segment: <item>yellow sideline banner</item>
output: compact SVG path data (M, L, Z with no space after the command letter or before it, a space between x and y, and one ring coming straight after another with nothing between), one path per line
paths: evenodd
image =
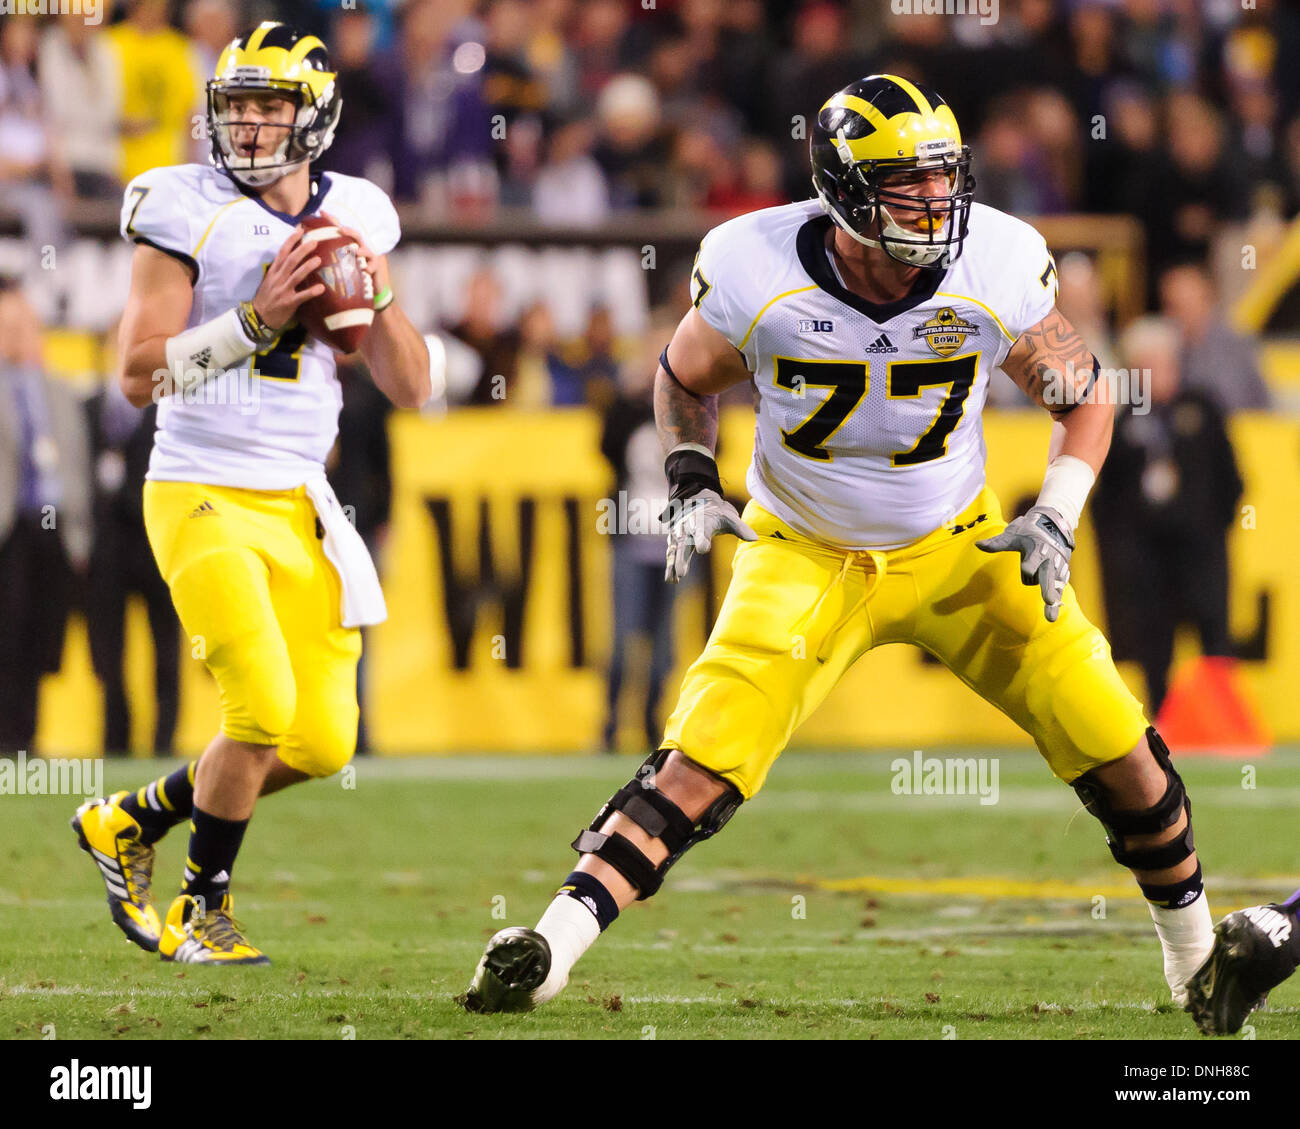
M604 672L610 639L610 547L600 519L612 475L598 452L599 419L585 410L525 413L475 408L437 419L400 414L392 422L394 496L391 528L379 559L390 615L367 635L368 721L375 751L396 754L463 751L567 752L595 747L603 718ZM1300 423L1262 415L1235 420L1232 433L1246 489L1231 537L1231 633L1257 656L1241 663L1245 688L1278 741L1300 741L1300 604L1300 525L1293 516L1300 493ZM911 647L892 644L867 654L794 739L801 746L852 747L987 743L1031 747L1026 735L948 672ZM103 711L79 620L70 634L63 671L43 685L40 746L51 753L89 753L98 749ZM1037 412L985 414L989 480L1008 514L1038 491L1044 469L1051 422ZM683 669L698 654L729 574L732 545L725 538L711 558L712 585L690 584L677 600L677 667L667 683L663 709L671 708ZM185 659L178 744L186 753L201 750L215 730L218 714L216 688L199 661ZM143 746L152 730L151 658L142 608L133 608L128 631L128 687L133 709L133 744ZM725 414L721 424L721 469L729 494L741 498L752 440L753 414L741 408ZM1071 575L1084 611L1104 627L1095 540L1085 519ZM1134 664L1119 667L1140 700L1145 688ZM1193 639L1180 636L1175 663L1197 653ZM625 738L636 743L635 711L628 705Z

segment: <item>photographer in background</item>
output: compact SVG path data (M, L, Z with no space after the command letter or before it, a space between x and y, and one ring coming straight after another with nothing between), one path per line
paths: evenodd
M1168 320L1151 317L1136 320L1122 336L1120 351L1127 368L1149 371L1142 384L1150 404L1118 407L1110 450L1093 495L1092 510L1101 555L1103 588L1114 658L1138 660L1145 673L1149 713L1156 716L1166 695L1176 627L1188 621L1197 627L1204 656L1229 656L1227 535L1243 488L1222 411L1208 395L1181 382L1179 333Z
M13 280L0 278L0 624L0 754L34 749L40 676L60 668L67 615L73 603L78 574L84 573L91 542L88 444L81 404L71 388L47 378L43 368L41 327L37 313Z
M94 537L85 603L92 660L103 687L105 718L103 748L106 755L123 755L129 751L131 722L124 670L128 600L132 594L140 596L147 613L154 654L154 698L157 710L151 747L154 756L173 756L179 704L181 630L172 603L148 542L143 515L143 488L156 426L157 404L138 410L127 401L115 378L116 364L106 360L100 366L107 379L86 405L94 469ZM117 341L116 326L106 336L106 342Z
M619 701L626 673L629 643L635 634L648 636L652 645L641 712L645 751L657 747L662 732L657 713L663 685L674 664L673 605L677 586L664 583L664 535L655 521L668 503L669 489L663 468L663 455L657 433L652 398L653 375L656 370L660 343L673 328L656 321L647 333L644 355L621 368L618 393L605 410L600 450L613 469L616 479L613 514L628 517L627 526L617 525L612 535L613 634L607 684L607 704L601 751L617 752Z

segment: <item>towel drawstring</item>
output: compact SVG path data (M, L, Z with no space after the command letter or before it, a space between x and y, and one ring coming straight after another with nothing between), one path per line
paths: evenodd
M862 556L869 557L873 566L872 574L865 583L863 592L848 610L835 623L822 640L816 655L818 662L825 663L829 656L830 649L835 637L844 626L867 602L887 571L887 558L884 552L870 550L845 553L841 567L820 594L808 621L814 622L823 604L832 591L844 583L853 564Z

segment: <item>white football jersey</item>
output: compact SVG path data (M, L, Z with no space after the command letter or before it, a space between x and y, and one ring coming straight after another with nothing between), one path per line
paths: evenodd
M741 352L758 388L756 436L746 485L755 501L805 537L844 549L888 549L910 544L943 525L970 504L984 483L985 453L981 416L991 375L1019 336L1046 316L1055 303L1056 273L1044 240L1030 225L987 206L973 204L963 251L953 266L923 274L922 289L885 306L872 303L846 290L832 265L826 241L834 226L815 200L757 211L728 221L705 235L692 276L692 299L701 316Z
M291 489L322 473L323 463L336 437L341 394L333 351L294 324L271 347L254 355L236 370L212 377L196 389L160 400L155 441L147 477L267 490ZM120 229L127 240L156 247L186 264L194 278L194 298L188 326L199 325L252 298L277 251L302 217L323 212L360 233L374 252L387 255L400 239L399 221L388 195L369 181L332 172L314 174L312 195L300 216L278 213L213 166L191 164L156 168L135 178L126 188Z

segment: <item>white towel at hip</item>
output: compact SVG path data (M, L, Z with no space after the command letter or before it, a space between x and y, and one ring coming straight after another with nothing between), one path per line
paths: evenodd
M334 566L342 584L341 611L342 625L347 628L379 624L387 618L387 608L374 564L362 538L344 512L334 492L325 478L321 477L305 483L306 492L314 507L324 530L323 547L326 556Z

